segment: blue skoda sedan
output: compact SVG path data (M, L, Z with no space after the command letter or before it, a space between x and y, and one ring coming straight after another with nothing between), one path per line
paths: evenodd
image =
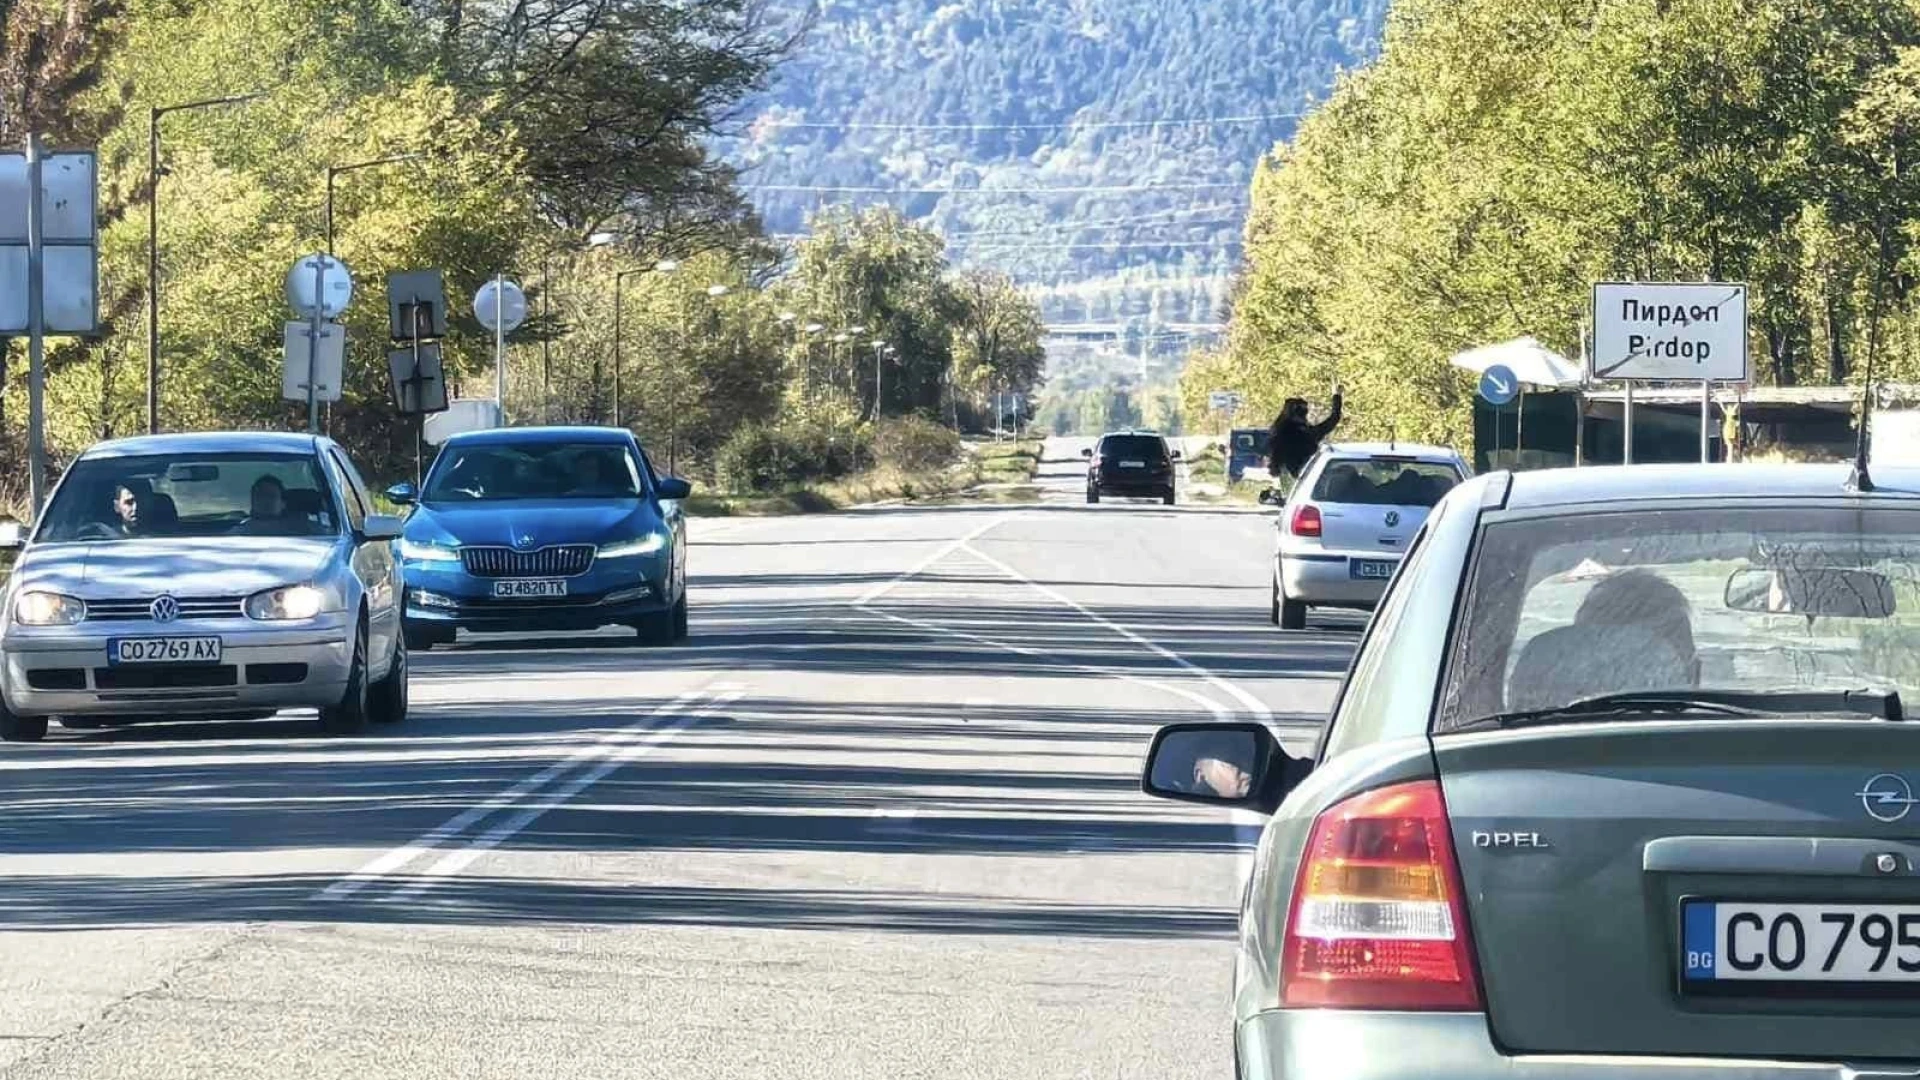
M627 430L595 427L497 428L449 438L417 493L410 483L389 489L389 499L413 506L398 544L405 580L405 624L410 647L420 649L453 642L457 631L588 631L611 625L632 626L643 641L664 644L684 639L687 631L686 528L681 503L691 492L686 480L657 476L645 451Z

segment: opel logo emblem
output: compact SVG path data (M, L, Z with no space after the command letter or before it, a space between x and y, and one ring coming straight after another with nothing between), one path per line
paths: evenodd
M1384 523L1388 527L1395 527L1400 523L1401 517L1397 511L1390 510L1385 513Z
M1880 774L1871 778L1857 794L1867 814L1876 820L1885 823L1895 823L1907 817L1916 802L1911 786L1903 777L1895 774Z
M176 619L179 614L178 602L172 597L168 595L162 595L152 602L149 609L151 619L156 622L170 622Z

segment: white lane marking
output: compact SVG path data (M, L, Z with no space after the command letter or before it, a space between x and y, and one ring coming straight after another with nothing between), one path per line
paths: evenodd
M742 696L738 691L720 695L704 706L679 716L670 722L650 729L621 745L617 751L549 794L544 795L464 846L445 855L421 875L377 902L388 903L412 899L442 879L456 875L488 851L506 841L551 810L563 805L620 767L646 754L699 719L714 714Z
M1072 609L1091 621L1123 637L1129 641L1192 673L1212 687L1232 697L1248 712L1261 722L1272 722L1272 711L1262 702L1244 689L1219 677L1212 672L1130 629L1112 621L1052 588L1025 576L1005 563L973 547L970 542L963 541L959 548L992 566L1013 580L1026 585L1055 601Z
M315 894L314 899L343 900L368 885L416 860L443 842L454 839L486 816L513 803L545 786L581 763L609 752L635 732L644 729L660 717L681 709L706 695L707 689L684 692L632 724L607 734L498 794L461 812L410 842L386 852Z
M1270 724L1274 718L1270 708L1242 688L1178 654L1105 617L1053 589L1037 582L973 546L969 535L942 554L964 552L983 561L1016 582L1024 584L1100 626L1200 677L1206 684L1231 696L1258 721ZM1226 812L1227 821L1233 826L1239 852L1236 858L1236 885L1242 891L1254 869L1258 842L1268 818L1252 810L1234 809ZM1149 686L1197 703L1208 709L1217 721L1229 721L1232 711L1213 698L1177 685L1144 678L1114 669L1069 662L1061 666ZM864 607L860 601L861 609L898 622L1024 655L1057 658L1045 650L1014 645L971 632ZM917 574L940 560L933 558L911 573Z
M851 602L852 606L861 607L871 603L900 585L924 572L928 568L947 558L976 538L1020 515L1008 514L990 519L968 533L945 545L913 567L889 580L878 584Z
M861 609L868 614L936 633L943 634L1021 655L1053 660L1058 667L1110 678L1114 678L1157 689L1200 705L1212 712L1217 720L1228 720L1232 710L1220 702L1201 693L1176 684L1146 678L1120 669L1060 660L1048 650L1011 644L978 634L878 609Z
M912 806L880 806L874 808L870 816L869 830L883 834L901 834L913 832L914 821L918 816L919 810Z

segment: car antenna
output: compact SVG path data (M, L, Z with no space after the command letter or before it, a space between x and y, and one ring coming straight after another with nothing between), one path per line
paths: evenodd
M1873 371L1874 351L1870 348L1861 398L1859 431L1855 458L1846 485L1848 491L1866 493L1874 491L1875 487L1869 471L1869 428L1873 402Z
M1881 249L1882 260L1874 284L1873 306L1870 324L1868 355L1861 398L1860 424L1855 459L1846 486L1849 491L1865 493L1874 491L1875 487L1869 472L1869 430L1873 399L1873 386L1874 364L1877 354L1882 290L1885 276L1884 230Z

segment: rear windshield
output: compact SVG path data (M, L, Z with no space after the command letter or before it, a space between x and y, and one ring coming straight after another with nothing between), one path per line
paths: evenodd
M1160 437L1140 435L1114 435L1105 437L1102 442L1101 449L1102 456L1135 460L1152 460L1163 459L1168 455Z
M1898 691L1906 701L1920 696L1920 510L1716 508L1581 514L1489 524L1481 532L1436 730L1449 730L1501 712L1554 708L1601 694L1695 690L1824 692L1861 689Z
M1312 494L1313 501L1349 504L1432 507L1460 481L1460 475L1451 465L1382 457L1367 459L1342 459L1329 462L1321 474Z

